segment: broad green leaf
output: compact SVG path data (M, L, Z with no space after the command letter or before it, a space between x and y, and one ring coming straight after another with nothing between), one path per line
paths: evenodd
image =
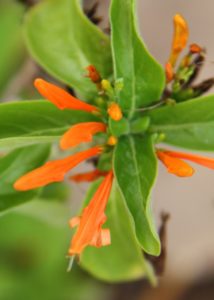
M81 111L66 110L62 111L58 109L52 104L46 101L42 100L40 101L33 101L13 102L2 104L0 106L0 148L7 147L18 147L26 145L41 143L53 142L59 139L60 135L64 133L70 126L77 123L96 120L96 118L91 114Z
M64 182L57 182L53 183L44 187L41 192L39 196L39 199L46 201L55 202L64 202L68 200L69 199L71 190L69 185Z
M65 256L67 251L70 238L70 229L68 225L69 213L69 207L64 204L62 204L34 200L18 207L1 217L0 222L0 247L1 251L0 262L1 266L0 271L0 299L9 300L25 299L36 300L63 300L67 299L72 300L101 300L112 299L111 290L108 286L95 280L82 271L75 263L70 273L66 272L68 260Z
M20 4L14 1L4 1L0 0L0 45L1 43L0 52L0 92L1 94L6 87L8 82L14 74L22 62L24 57L24 50L21 31L21 23L24 12L24 7Z
M136 23L135 0L112 0L111 11L112 49L113 55L115 79L123 78L124 86L119 97L119 102L121 106L131 118L136 108L148 106L150 104L159 100L164 87L165 79L164 73L161 67L153 58L147 50L138 33Z
M45 162L48 159L50 147L47 145L36 145L23 148L17 149L5 156L0 159L0 211L3 211L7 209L18 205L24 202L28 201L38 195L38 191L32 190L34 191L20 192L16 191L13 187L14 182L21 176L31 170L39 166Z
M190 149L209 151L213 151L214 149L214 94L209 96L203 97L173 105L164 106L164 107L150 111L149 115L151 119L151 128L152 132L164 133L165 135L164 143L167 143L173 145Z
M140 244L145 252L154 255L160 255L160 244L159 239L154 227L151 214L150 201L150 193L155 180L157 168L157 160L154 152L153 145L152 136L125 136L120 138L115 150L114 157L114 170L121 192L124 197L135 224L136 235Z
M152 277L152 272L149 265L145 260L142 252L134 233L133 223L122 196L115 183L113 186L110 198L106 209L107 221L104 226L110 229L111 235L111 245L109 246L99 248L91 247L87 247L81 255L81 266L82 266L93 275L103 280L111 282L117 282L131 280L143 277L144 276ZM100 182L101 181L94 183L88 194L85 202L88 203Z
M25 33L28 47L32 55L41 66L51 74L63 82L76 89L88 100L97 90L88 78L84 78L85 68L92 63L101 72L102 76L107 77L112 73L112 69L110 45L109 39L94 25L86 17L81 9L80 0L48 0L38 5L28 14L25 25Z

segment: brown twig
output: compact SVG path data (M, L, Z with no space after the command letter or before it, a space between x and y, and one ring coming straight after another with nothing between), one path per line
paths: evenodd
M161 252L160 256L157 257L146 254L147 259L151 262L154 268L157 275L161 275L164 273L166 260L167 254L167 223L170 217L169 213L162 212L161 215L161 225L159 231L159 235L161 243Z

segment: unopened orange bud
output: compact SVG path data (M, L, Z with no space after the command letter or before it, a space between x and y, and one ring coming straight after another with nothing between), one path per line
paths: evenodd
M157 152L156 152L159 159L165 166L167 168L168 172L180 177L189 177L193 175L194 173L194 169L189 165L185 162L180 159L167 154L167 152L165 151L157 150Z
M172 45L171 55L170 56L169 61L171 64L173 68L177 60L178 56L181 52L186 46L186 45L188 38L189 35L188 26L186 22L181 15L177 14L174 17L174 33Z
M117 144L118 140L115 136L110 136L108 139L107 144L111 146L113 146Z
M202 49L199 45L195 44L191 44L190 47L190 52L194 54L196 54L202 52Z
M112 119L116 121L118 121L122 119L123 115L121 110L118 104L114 103L113 103L109 106L108 111L108 113L111 118Z
M203 166L212 169L214 169L214 159L212 158L202 156L193 154L180 152L174 151L165 151L166 154L171 156L175 158L188 160Z
M172 66L170 62L166 63L165 67L165 71L167 82L173 81L172 80L174 76L174 74Z
M101 81L101 77L99 73L96 68L92 65L90 65L86 68L88 72L87 78L88 77L90 78L92 82L97 83L99 83Z

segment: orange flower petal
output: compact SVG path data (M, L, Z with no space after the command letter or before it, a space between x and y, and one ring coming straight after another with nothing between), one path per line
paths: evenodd
M106 245L110 243L110 235L106 228L105 231L100 227L106 222L106 217L104 213L110 193L112 185L113 179L113 174L111 170L103 180L93 197L89 204L83 211L78 228L71 242L69 253L70 256L77 254L79 254L83 251L86 246L91 245L98 247Z
M166 63L165 67L165 71L167 82L173 81L172 80L174 76L174 72L172 66L170 62Z
M34 81L34 86L38 89L39 93L50 101L60 109L64 109L81 110L89 112L97 111L98 109L97 108L82 101L74 97L64 90L59 87L48 82L42 79L39 78Z
M84 160L89 158L98 154L102 151L102 148L98 146L75 154L63 159L47 162L46 164L26 174L17 180L14 185L14 189L21 191L25 191L44 186L50 183L55 182L62 181L66 173L77 165Z
M175 157L173 157L164 151L157 150L157 152L156 152L158 157L161 161L166 167L168 171L168 172L180 177L189 177L193 175L194 173L194 169L186 163L183 161Z
M92 139L94 134L98 133L99 132L105 132L106 130L106 126L104 123L98 122L84 122L86 123L82 123L72 126L62 137L60 143L60 148L64 150L74 146L76 146L83 142L90 142Z
M212 169L214 169L214 159L212 158L208 158L203 156L190 154L189 153L185 153L173 151L165 151L166 154L176 158L188 160L203 166Z
M123 115L121 110L118 104L117 103L113 103L109 106L108 111L108 113L111 118L112 119L116 121L118 121L122 119Z
M86 173L81 173L74 175L70 177L71 180L77 182L75 183L87 182L91 182L101 177L102 176L106 176L107 174L107 172L101 171L97 169L94 170Z
M174 17L174 34L173 38L171 54L169 60L169 61L173 67L174 66L176 62L178 57L181 52L185 47L187 43L188 37L189 36L188 27L186 22L181 15L177 14Z
M82 218L78 217L72 217L74 218L70 219L69 224L71 228L75 227L80 224L80 219Z
M101 234L100 238L101 240L100 242L101 246L106 246L111 244L111 239L110 230L108 229L103 229L101 230Z
M94 237L91 243L90 244L90 245L98 248L104 246L110 245L111 244L111 240L110 231L109 229L100 229L102 230L98 231L96 235L94 235Z

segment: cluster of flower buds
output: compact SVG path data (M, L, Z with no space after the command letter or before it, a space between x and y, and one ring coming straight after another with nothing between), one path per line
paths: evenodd
M184 56L178 64L177 64L179 56L187 44L189 33L187 24L183 17L177 14L174 18L174 34L171 52L169 59L165 66L167 85L164 95L164 99L172 99L177 102L183 101L197 97L208 91L214 84L214 78L208 79L200 83L195 85L195 81L197 78L204 64L205 58L205 49L196 44L191 44L189 47L188 53Z

